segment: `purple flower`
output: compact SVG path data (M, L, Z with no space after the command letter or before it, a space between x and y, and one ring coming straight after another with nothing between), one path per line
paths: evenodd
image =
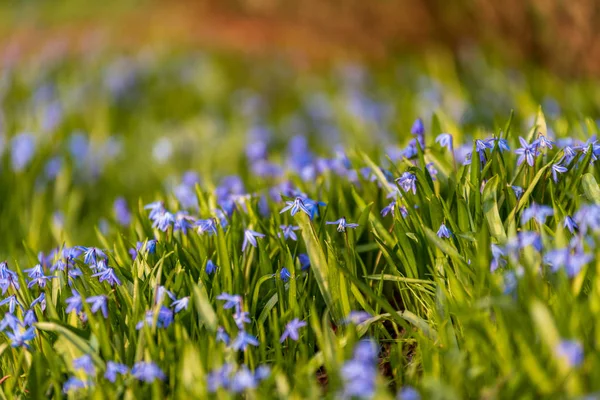
M300 211L304 212L306 214L310 217L311 217L311 213L306 207L302 198L301 197L297 197L292 201L286 201L286 205L280 212L280 214L290 210L290 214L293 216Z
M108 318L108 314L107 297L103 295L96 295L98 296L93 296L86 299L86 303L91 304L91 313L95 313L99 310L101 310L102 314L103 314L104 318Z
M519 156L517 163L517 165L520 165L526 160L529 166L533 167L535 163L535 158L539 155L537 143L528 144L526 140L521 137L518 137L522 147L515 150L515 154L518 154Z
M217 331L216 338L217 342L222 342L226 344L227 345L229 345L230 340L229 336L224 329L224 328L219 326L217 329Z
M6 312L4 317L0 322L0 331L4 331L7 327L11 328L13 331L17 331L22 324L21 323L19 319L12 314L8 312Z
M137 379L146 383L150 383L157 379L164 380L166 377L164 373L155 363L151 362L137 362L133 367L131 371L132 375Z
M174 224L175 222L175 217L170 212L166 211L164 211L164 212L156 216L153 223L152 227L155 228L159 229L161 231L166 232L170 226Z
M493 144L487 141L480 140L476 139L478 140L475 140L476 151L478 152L480 160L483 162L486 158L485 151L487 149L491 149L493 148Z
M32 308L36 305L39 304L42 311L44 311L46 308L46 300L45 293L42 292L36 299L34 299L30 305L31 309Z
M556 352L557 356L565 361L571 367L576 367L582 364L584 359L584 353L583 346L578 341L570 340L562 340L556 348Z
M517 199L520 199L524 192L523 188L522 188L518 186L514 186L514 185L510 187L513 191Z
M117 285L121 285L121 282L115 274L113 269L111 268L105 268L99 272L92 275L92 277L97 277L99 278L99 282L107 281L111 286Z
M448 228L446 227L444 223L443 222L437 232L437 236L440 238L449 238L453 235L452 234Z
M95 369L92 358L89 354L86 354L82 356L73 360L73 368L76 370L82 369L89 376L93 377L95 374Z
M248 389L256 388L258 382L254 375L250 371L247 366L243 365L235 374L231 380L230 387L232 392L236 393L240 393Z
M280 342L283 343L288 337L297 342L299 338L298 330L308 324L304 321L302 321L297 318L295 318L286 325L284 332L280 338Z
M84 263L88 265L95 265L100 260L105 260L106 256L104 252L98 248L92 247L86 247L80 246L79 249L83 250L84 258Z
M396 397L397 400L419 400L422 398L421 397L418 391L414 388L410 386L403 386L399 391Z
M244 330L244 324L252 322L251 321L248 312L240 311L242 310L237 310L233 315L234 321L240 330Z
M251 335L244 331L239 331L238 335L231 345L234 350L238 351L242 350L243 352L247 347L249 345L256 346L260 345L256 337Z
M195 224L195 218L192 217L186 214L188 213L184 211L180 211L175 214L174 229L176 231L181 231L186 236L188 229L192 229Z
M406 192L412 191L416 196L416 176L413 174L409 172L404 172L401 176L401 177L396 179L396 181L403 191Z
M144 319L136 324L136 329L138 330L142 329L146 325L151 327L162 328L168 328L173 321L173 311L166 307L161 306L158 312L155 325L155 311L151 310L146 311Z
M34 311L30 309L26 312L24 317L23 320L23 325L26 327L32 326L33 324L37 322L37 319ZM7 315L11 315L8 312Z
M411 134L415 135L420 136L424 135L425 131L425 128L423 122L420 118L417 118L414 122L411 128Z
M541 149L552 149L553 147L554 142L550 140L543 135L544 134L539 134L538 138L534 143Z
M261 233L248 229L244 231L244 239L242 247L242 252L244 252L246 248L249 244L256 248L257 247L257 243L256 238L261 238L265 237L265 235Z
M341 372L343 383L343 398L350 398L354 397L365 398L369 398L373 397L375 390L375 383L377 375L377 348L375 343L371 340L364 339L358 342L354 350L354 356L342 366Z
M283 235L286 240L291 238L292 240L297 241L297 236L294 231L296 231L300 229L301 228L297 226L287 225L280 225L280 229L283 231ZM281 235L282 234L278 235L281 236Z
M123 375L129 372L129 368L123 364L111 361L108 361L104 377L111 382L115 383L117 378L117 374Z
M348 324L348 323L352 323L357 325L362 323L371 318L373 318L371 314L365 311L351 311L345 319L344 322Z
M154 221L157 217L165 212L164 204L162 201L158 201L146 205L145 204L144 209L149 209L150 211L149 215L149 219Z
M341 233L346 231L346 228L351 228L356 229L359 225L355 223L347 223L345 217L343 217L335 221L327 221L326 224L329 225L337 225L337 231Z

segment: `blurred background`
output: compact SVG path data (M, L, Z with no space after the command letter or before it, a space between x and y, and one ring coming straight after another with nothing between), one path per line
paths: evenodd
M67 0L59 2L4 0L0 7L0 47L3 51L3 61L43 51L48 56L67 51L89 53L91 48L108 47L129 49L147 46L192 47L271 57L280 57L302 67L314 67L344 60L382 62L401 55L443 49L458 54L479 47L511 67L527 63L539 65L565 77L597 77L600 72L600 43L597 26L600 21L600 2L593 0L507 0L500 2L481 0L383 0L373 1L351 0L205 0L201 1L129 0L110 2L92 2L81 0Z

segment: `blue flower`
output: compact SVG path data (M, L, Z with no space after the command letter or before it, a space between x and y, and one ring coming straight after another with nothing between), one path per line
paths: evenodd
M553 215L554 213L553 209L549 206L539 205L533 202L530 207L524 210L520 220L523 225L533 218L540 224L544 224L547 218Z
M115 383L117 378L117 374L123 375L129 372L129 368L126 365L112 361L108 361L104 377L111 382Z
M24 317L23 320L23 325L26 327L32 326L33 324L37 322L37 319L34 311L30 309L26 312ZM8 312L7 315L11 315Z
M149 215L149 219L154 221L157 217L165 212L164 204L162 201L158 201L146 205L145 204L144 209L149 209L150 211Z
M17 306L18 306L22 309L24 308L23 307L14 294L0 301L0 306L2 306L8 304L9 306L9 312L13 315Z
M435 142L439 144L441 146L448 149L450 151L452 150L453 146L453 136L447 133L441 133L436 137Z
M67 394L68 393L75 390L83 389L87 387L86 383L79 379L73 376L72 376L64 383L63 388L63 393Z
M31 288L37 284L40 288L45 288L47 281L51 279L56 278L56 276L40 276L28 282L27 287Z
M181 231L186 236L188 229L192 229L195 224L195 218L192 217L186 214L188 213L184 211L180 211L175 214L174 229L176 231Z
M311 217L311 213L306 207L302 198L301 197L297 197L292 201L286 201L286 205L280 212L280 214L290 210L290 214L293 216L300 211L304 212L306 214L310 217Z
M391 213L392 217L394 214L396 205L396 201L393 201L381 210L381 215L384 217Z
M30 327L23 331L20 329L15 330L11 333L6 331L6 334L11 341L11 347L24 347L29 348L29 346L26 342L34 339L36 335L35 336L35 331L34 327Z
M233 315L234 321L239 329L242 330L244 329L244 324L252 322L251 321L248 312L240 311L242 310L237 310Z
M292 240L297 241L297 236L294 231L296 231L300 229L301 228L297 226L287 225L280 225L280 229L283 231L283 235L286 240L291 238ZM282 234L278 235L281 236L281 235Z
M11 143L11 165L14 172L21 172L27 167L33 158L36 144L35 137L29 133L20 133L13 137Z
M0 331L4 331L8 326L10 328L14 331L18 330L20 325L25 325L24 323L22 324L20 320L12 314L8 312L6 312L4 317L0 322Z
M480 160L483 161L486 159L485 150L487 149L491 149L493 148L493 144L487 141L485 141L477 139L478 140L475 140L476 151L478 152Z
M284 332L280 338L280 342L283 343L288 337L297 342L299 338L298 330L308 324L306 322L295 318L288 323L285 328Z
M208 219L201 219L196 221L195 224L197 228L198 233L202 234L203 233L208 232L209 235L217 234L216 222L216 218L210 218Z
M42 311L44 311L46 308L46 298L45 293L42 292L36 299L34 299L30 305L31 309L32 308L36 305L39 304Z
M568 229L573 235L576 229L578 229L578 225L575 222L571 217L567 215L565 218L564 223L564 227Z
M189 303L189 296L179 299L174 301L171 305L171 307L174 307L174 313L178 313L183 310L187 310Z
M245 351L248 345L256 346L260 345L256 337L251 335L244 331L240 331L235 339L232 343L231 346L234 350L239 351Z
M510 149L507 140L502 138L498 138L494 136L494 137L487 139L486 138L486 143L490 145L489 149L490 148L493 148L497 143L499 149L501 153L505 151L509 151Z
M219 388L228 388L230 385L230 376L233 371L233 364L226 363L219 369L210 372L207 377L207 381L208 391L212 393L216 392Z
M326 206L326 203L320 201L316 201L311 199L305 198L303 201L306 209L309 211L309 215L312 220L316 217L314 216L319 216L319 207L323 207Z
M128 207L127 202L124 198L120 197L115 200L113 205L113 209L117 222L121 225L125 227L129 226L132 218L131 213Z
M162 303L165 298L166 294L171 300L175 300L176 298L174 294L163 286L159 285L156 289L155 296L155 304L157 304Z
M206 273L210 275L216 271L217 267L211 259L209 259L206 264L205 269Z
M520 199L524 192L524 189L518 186L514 186L515 185L511 186L511 188L513 191L517 199Z
M558 181L558 174L567 172L568 170L567 168L561 165L560 165L563 159L561 158L558 162L552 165L552 174L554 182L557 183Z
M244 238L242 246L242 251L243 253L248 245L249 244L253 246L253 247L257 247L257 243L256 238L261 238L265 237L265 235L261 233L248 229L244 231Z
M242 298L240 295L231 295L227 293L222 293L216 297L216 299L225 301L223 308L226 309L234 308L235 307L237 311L241 306Z
M327 221L326 224L329 225L337 225L337 231L341 233L346 231L346 228L350 228L354 229L358 227L359 225L355 223L347 223L345 217L343 217L335 221Z
M298 255L298 258L300 262L301 270L303 271L307 270L310 266L310 260L308 255L304 253L302 253Z
M92 277L97 277L99 278L99 282L107 281L111 286L117 285L121 285L121 282L115 274L113 269L111 268L105 268L99 272L92 275Z
M103 295L96 295L98 296L93 296L86 299L86 303L91 304L91 313L96 313L100 309L105 319L106 318L108 317L107 297Z
M281 280L284 282L288 282L291 277L291 275L287 268L283 267L282 268L279 275Z
M67 304L67 306L65 310L65 313L71 313L69 312L74 311L78 314L82 312L83 306L83 302L82 298L78 292L74 289L72 289L72 297L70 297L65 300Z
M231 391L235 393L240 393L248 389L252 389L256 387L258 383L254 376L244 364L234 375L230 382Z
M533 167L535 163L535 158L539 155L537 143L528 144L526 140L521 137L518 137L522 147L515 150L515 154L518 154L519 156L517 163L517 165L521 165L526 159L528 165Z
M153 223L152 227L155 228L159 229L161 231L166 232L171 225L175 223L175 217L170 212L166 211L164 211L164 212L156 216Z
M2 291L3 296L11 285L17 290L21 288L18 281L18 275L13 271L8 268L7 262L0 262L0 287Z
M44 276L44 273L43 268L41 264L38 264L31 268L23 270L23 272L27 273L27 274L29 278L34 279Z
M150 327L163 328L168 328L173 321L173 311L168 308L161 306L158 312L155 325L155 311L151 310L146 311L144 319L136 324L136 330L140 330L146 325Z
M556 353L558 357L562 359L571 367L576 367L582 364L584 359L584 353L583 346L578 341L570 340L563 340L556 346Z
M355 397L364 398L370 398L374 395L375 389L375 383L377 375L377 348L375 343L371 340L364 339L357 343L354 350L353 358L345 363L341 368L341 372L343 383L343 398L350 398Z
M224 328L219 326L217 329L216 338L217 342L222 342L226 344L227 345L229 345L230 340L229 336L225 330L224 329Z
M417 118L414 122L411 128L411 134L415 135L420 136L424 135L425 131L425 128L423 122L420 118Z
M104 252L98 248L92 247L86 247L80 246L79 249L83 251L84 257L84 263L88 265L95 265L100 260L105 260L106 256Z
M396 398L398 400L420 400L421 398L419 392L414 388L410 386L404 386L399 390L397 395Z
M362 323L371 318L373 318L371 314L365 311L351 311L345 319L344 321L347 325L351 323L357 325Z
M416 177L413 173L409 172L404 172L401 176L401 177L396 179L396 181L401 188L406 192L412 191L414 195L415 193L416 195Z
M437 232L437 236L440 238L449 238L453 235L452 234L448 228L446 227L444 223L443 222Z
M82 356L73 360L73 368L76 370L82 369L88 376L93 377L95 374L95 369L92 358L89 354L86 354Z
M552 149L553 147L554 142L547 138L543 134L539 134L539 135L535 142L534 143L541 149Z
M131 371L132 375L137 379L144 382L149 383L153 382L157 379L164 380L166 377L164 373L155 363L151 362L137 362L133 367Z
M435 164L432 162L428 163L427 163L426 167L433 181L434 180L435 182L438 171L435 167Z

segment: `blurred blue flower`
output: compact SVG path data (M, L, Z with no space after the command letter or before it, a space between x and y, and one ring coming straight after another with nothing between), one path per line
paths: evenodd
M87 387L87 384L78 378L74 377L76 376L72 376L64 383L63 388L63 393L67 394L68 393L72 391L76 391L80 389L83 389Z
M248 389L252 389L257 387L258 383L254 376L247 367L248 366L243 365L234 375L231 381L230 387L232 392L236 393L240 393Z
M82 356L73 360L73 368L76 370L82 369L87 375L91 377L95 376L95 369L92 358L88 353Z
M21 321L15 316L9 312L7 312L4 317L0 322L0 331L3 331L2 332L7 328L9 328L15 331L19 329L19 326L23 325L27 326L25 323L21 324Z
M129 369L126 365L111 361L107 362L106 370L104 376L106 379L115 384L117 378L117 374L123 375L128 373Z
M186 235L188 230L193 228L195 224L195 219L187 214L187 212L182 211L178 211L175 216L174 227L174 231L182 231L183 234Z
M20 287L18 280L18 275L13 271L9 269L7 262L0 262L0 287L2 291L3 296L11 285L18 291Z
M167 379L164 373L154 362L138 362L132 367L131 373L135 378L139 380L147 383L151 383L157 379L162 380Z
M348 398L356 397L363 398L371 398L375 392L375 384L377 373L377 356L378 352L376 344L372 340L364 339L359 342L355 346L353 358L345 363L341 368L341 374L343 382L343 389L342 398Z
M13 137L11 143L11 165L14 172L21 172L29 165L35 153L36 141L34 136L29 133L20 133Z
M209 235L217 234L216 222L216 218L210 218L208 219L201 219L196 221L195 224L197 227L197 232L201 234L208 231Z
M568 229L573 235L575 231L576 230L579 228L575 222L571 217L567 215L565 218L564 223L564 227Z
M439 144L442 147L446 148L450 151L452 150L453 146L453 136L448 133L441 133L436 137L435 142Z
M152 227L155 228L159 229L161 231L166 232L171 225L175 223L175 217L170 212L166 211L163 212L163 213L156 216L153 223Z
M248 345L257 346L260 344L256 337L251 335L244 331L239 331L238 335L232 343L231 346L234 350L239 351L244 351Z
M46 307L46 296L44 292L42 292L38 297L34 299L30 305L31 308L35 307L34 306L39 304L42 311L45 311Z
M118 197L115 201L113 205L114 214L116 219L119 224L125 227L130 225L132 217L128 207L127 202L123 197Z
M216 297L216 299L225 301L225 304L223 306L224 309L236 308L238 311L241 305L242 299L243 298L239 295L231 295L227 293L224 292Z
M553 147L554 142L552 141L542 134L539 134L537 139L536 139L534 143L541 149L552 149Z
M310 260L308 255L304 253L302 253L298 255L298 258L300 262L301 269L302 271L306 271L310 266Z
M572 340L563 340L556 346L556 353L558 357L562 359L571 367L575 367L579 366L583 363L584 357L584 352L583 347L580 342Z
M282 268L279 275L280 279L284 282L288 282L291 277L291 275L287 268L286 267L282 267Z
M11 342L11 347L24 347L29 348L29 346L26 342L34 339L36 335L35 334L35 327L30 327L25 330L19 329L15 330L11 333L9 332L5 332L7 336Z
M299 338L298 330L303 327L307 326L307 323L297 318L295 318L288 323L285 328L284 332L279 339L282 344L288 337L297 342Z
M22 309L23 309L23 307L15 295L12 295L0 301L0 306L7 305L8 303L9 308L9 312L13 315L15 311L17 306Z
M219 326L217 329L217 331L216 338L217 342L222 342L226 344L227 345L229 345L230 340L229 336L224 329L224 328Z
M248 312L240 311L242 310L237 310L233 315L234 320L239 330L244 330L244 324L252 322L251 321Z
M411 128L411 134L415 135L420 136L424 135L425 131L425 128L423 122L421 118L417 118L414 122Z
M149 215L149 219L154 221L157 217L165 212L164 203L161 201L157 201L152 203L151 203L144 206L144 209L146 209L150 210Z
M84 257L84 263L89 266L94 265L100 260L105 260L106 256L104 252L97 248L93 247L89 247L79 246L79 249L83 251Z
M101 311L104 317L104 318L108 318L108 312L107 297L103 295L96 295L98 296L93 296L86 299L86 303L91 304L91 313L95 313L99 310Z
M136 324L136 330L140 330L146 325L150 327L163 328L168 328L172 323L174 318L173 311L166 307L161 306L156 317L156 323L155 320L155 311L151 310L146 311L144 319Z
M187 296L180 299L176 300L172 302L171 307L173 307L175 313L178 313L183 310L187 310L189 304L189 300L190 300L189 296Z
M530 207L524 210L521 217L521 224L526 224L529 220L534 219L540 224L544 224L547 218L553 215L554 213L553 209L549 206L539 205L536 203L532 203Z
M394 215L396 205L396 201L393 201L381 210L381 215L384 217L388 215L389 214Z
M345 217L343 217L335 221L326 221L327 226L328 225L337 225L337 231L341 233L341 232L345 232L347 228L351 228L354 229L358 227L359 225L355 223L347 223Z
M65 310L65 313L71 313L69 312L74 311L78 314L82 312L83 308L83 300L79 293L74 289L72 289L72 296L66 299L67 306Z
M26 327L32 326L33 324L37 322L37 319L34 311L30 309L26 312L24 317L23 320L23 325ZM7 315L11 315L8 312Z
M351 323L357 325L362 323L371 318L373 317L370 313L360 310L362 311L351 311L345 319L344 322L348 324Z
M396 398L396 400L419 400L422 398L421 397L418 391L414 388L410 386L403 386L398 392Z
M514 186L514 185L510 187L513 191L518 201L518 199L520 199L524 192L524 189L518 186Z

